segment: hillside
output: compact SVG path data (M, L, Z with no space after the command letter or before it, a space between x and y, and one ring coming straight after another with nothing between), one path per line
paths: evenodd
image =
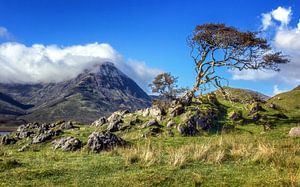
M260 102L244 104L217 99L212 93L193 99L192 103L185 105L174 102L166 107L154 106L131 113L123 110L112 113L109 117L97 120L90 126L78 124L73 122L53 122L49 124L29 124L21 126L18 130L8 136L2 137L0 148L0 184L4 186L24 185L75 186L228 186L298 186L300 179L298 173L300 161L299 155L296 151L300 145L297 138L288 137L288 132L290 128L298 124L287 118L280 110L269 108L268 103Z
M0 108L0 117L4 120L8 119L6 114L8 113L17 120L48 122L62 119L67 120L76 120L84 123L88 123L93 121L101 116L105 116L116 110L121 109L135 110L149 106L151 98L131 79L120 71L111 63L104 63L84 72L71 80L57 83L43 84L0 84Z
M275 96L268 100L268 103L273 104L276 106L277 106L285 111L289 111L287 112L293 117L299 117L300 119L300 92L299 85L298 87L290 91L279 94Z
M225 92L226 92L233 102L243 103L243 104L255 102L263 102L269 99L269 97L261 93L254 91L246 89L234 88L228 87L224 87ZM218 91L216 91L216 92L218 99L223 99L223 95Z

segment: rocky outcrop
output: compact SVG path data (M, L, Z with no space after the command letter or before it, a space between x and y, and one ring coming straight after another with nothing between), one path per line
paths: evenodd
M62 138L58 140L54 140L53 143L53 149L60 149L64 151L75 151L80 149L82 145L82 143L79 139L72 137L64 137L66 138Z
M288 136L293 137L300 137L300 125L299 127L295 127L291 128L288 134Z
M146 122L142 125L142 128L153 127L153 126L160 127L160 125L156 120L152 119L153 120L150 120Z
M136 113L143 116L144 117L151 117L157 119L159 121L161 121L162 120L164 115L166 114L164 110L159 108L160 107L154 106L149 108L148 108L137 111Z
M233 121L238 121L243 119L242 112L240 111L233 111L229 113L229 119L231 119Z
M106 117L102 117L92 123L91 126L99 127L105 124L106 122L107 124L107 120Z
M46 131L37 135L38 136L33 137L32 143L34 144L41 143L45 142L52 139L52 138L61 134L63 132L60 130L51 130L53 129Z
M172 108L170 108L169 113L169 114L171 117L175 117L180 115L184 113L185 110L183 106L182 105L178 105Z
M125 146L126 145L126 141L110 132L93 132L88 138L87 146L90 151L95 152L99 152L109 150L115 147L121 146Z
M5 137L4 135L1 139L1 143L0 141L1 145L6 145L15 144L17 141L15 138L7 136L6 134Z
M117 120L110 122L107 128L107 131L111 132L115 132L120 130L122 126L123 120L121 119L117 119Z

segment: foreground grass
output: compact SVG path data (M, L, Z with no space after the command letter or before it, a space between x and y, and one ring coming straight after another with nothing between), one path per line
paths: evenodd
M197 137L168 137L164 135L147 139L141 138L136 134L126 135L126 139L131 142L131 146L117 149L99 154L89 153L84 149L78 152L53 151L49 145L38 145L30 150L23 152L18 152L16 146L0 146L0 186L19 186L23 185L44 186L167 186L252 186L260 185L271 186L300 186L300 139L286 137L291 126L284 125L262 134L260 126L251 125L247 126L240 126L234 131L226 134L204 135ZM84 128L81 134L85 134Z

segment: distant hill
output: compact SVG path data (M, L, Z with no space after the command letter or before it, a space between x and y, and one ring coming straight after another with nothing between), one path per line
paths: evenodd
M262 102L263 102L267 101L270 97L267 96L261 93L254 91L246 89L235 88L225 87L224 86L224 90L229 94L232 101L242 103L249 103L257 101ZM223 97L219 91L216 91L217 97L219 98L223 98Z
M149 106L151 102L151 98L131 79L119 70L111 63L105 63L100 65L96 65L93 69L87 70L72 80L57 83L39 84L0 84L0 122L13 119L18 120L34 121L47 122L61 119L68 120L77 120L84 123L89 123L102 116L108 115L112 112L119 109L125 109L134 110Z
M274 96L270 99L269 98L268 103L272 103L287 111L289 111L290 114L294 116L299 116L300 118L300 86L299 86L294 89L290 91L279 94Z

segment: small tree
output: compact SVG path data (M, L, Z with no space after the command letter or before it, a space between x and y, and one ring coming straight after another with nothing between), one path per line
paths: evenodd
M240 31L235 28L226 26L225 24L218 24L208 23L210 24L197 25L188 40L188 44L191 49L190 54L195 64L195 70L197 74L196 79L196 83L191 91L192 95L196 92L203 86L206 84L211 84L218 88L221 88L221 80L224 78L216 74L216 69L223 67L240 70L252 69L255 70L265 69L270 70L279 71L279 65L288 63L290 61L280 52L274 52L266 40L257 36L257 33L253 32L244 32Z
M157 93L161 96L169 100L172 100L176 98L176 96L182 93L187 90L183 88L178 88L176 84L178 80L178 78L173 76L169 73L161 73L156 76L151 84L149 84L149 86L151 89L153 93Z

